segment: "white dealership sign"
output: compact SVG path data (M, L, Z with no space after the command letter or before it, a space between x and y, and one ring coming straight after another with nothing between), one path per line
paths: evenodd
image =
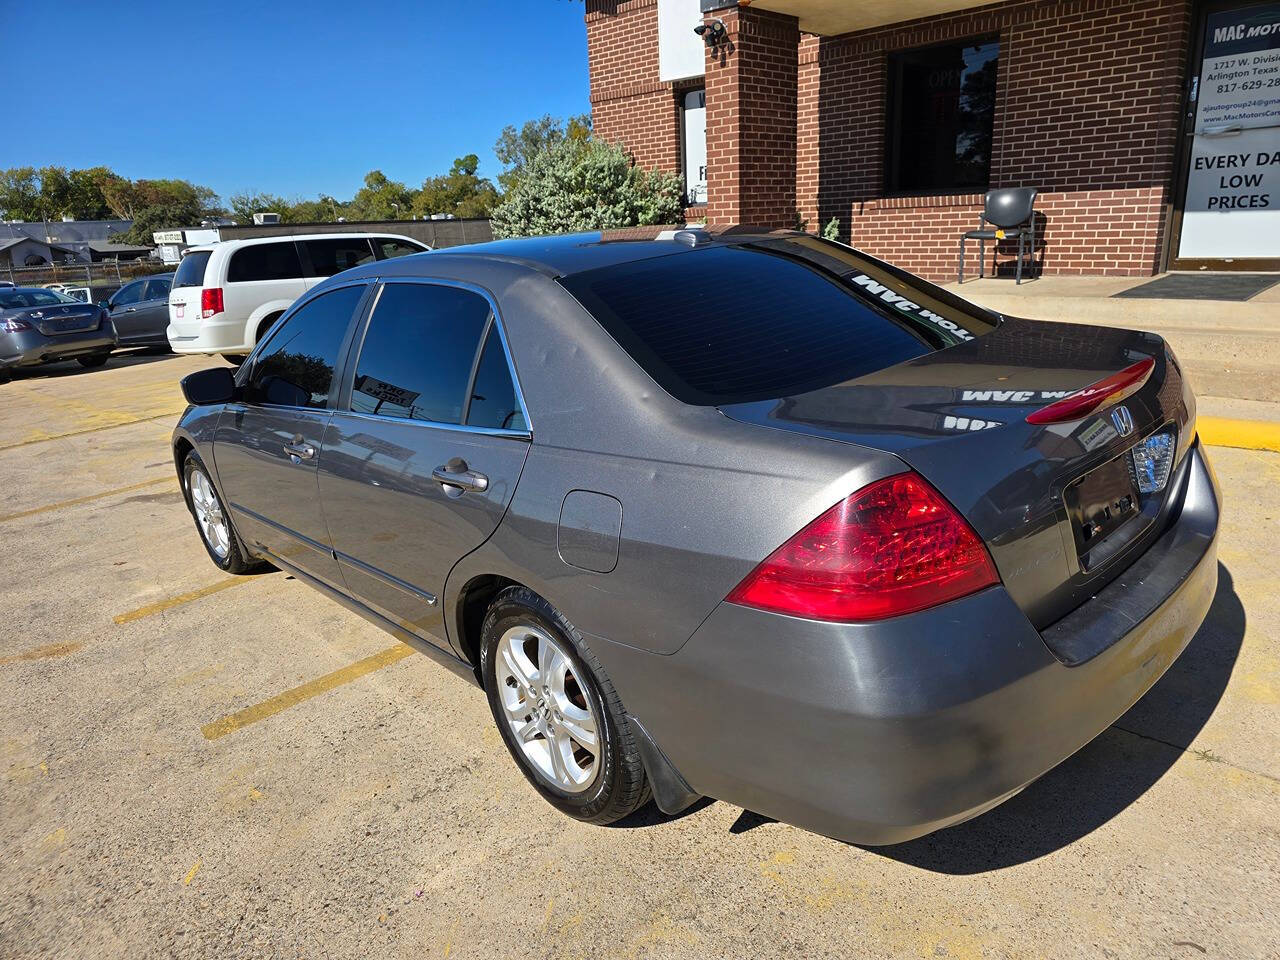
M1192 92L1196 117L1178 255L1185 259L1280 258L1280 2L1217 12L1207 17L1202 68Z

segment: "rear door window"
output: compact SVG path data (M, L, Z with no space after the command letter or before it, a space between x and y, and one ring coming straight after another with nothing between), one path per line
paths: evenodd
M624 349L666 391L683 402L698 405L719 405L775 398L810 391L862 376L927 353L942 344L907 322L887 316L854 292L839 276L788 252L734 245L717 246L595 269L564 278L560 282L586 307Z
M397 238L382 237L373 239L380 259L390 259L402 256L425 252L424 248Z
M129 305L137 303L142 299L143 281L135 281L124 286L113 295L111 303L115 306L120 306Z
M203 286L205 269L211 255L211 251L195 251L184 256L175 274L172 284L174 288Z
M246 394L249 401L271 405L323 408L327 403L340 350L353 316L366 289L365 284L337 288L321 295L305 304L273 329L272 334L254 360Z
M292 241L285 242L256 244L243 247L232 253L227 274L227 283L299 279L304 276L296 244Z
M450 286L413 283L387 283L379 297L361 347L351 398L353 411L449 424L462 424L468 386L491 311L488 300L475 292Z
M142 299L147 300L167 298L170 291L170 280L166 278L151 278L146 281Z
M476 373L464 422L468 426L525 431L528 427L516 393L512 376L496 321L492 321L490 325Z
M368 238L325 238L327 239L300 241L310 261L310 271L308 275L312 277L328 277L348 269L373 261L375 257Z

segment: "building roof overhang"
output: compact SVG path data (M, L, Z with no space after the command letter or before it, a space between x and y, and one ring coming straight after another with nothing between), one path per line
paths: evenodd
M971 0L750 0L749 5L755 8L796 16L799 27L804 32L829 36L989 5L993 0L978 2ZM702 0L702 8L704 12L740 5L738 0Z

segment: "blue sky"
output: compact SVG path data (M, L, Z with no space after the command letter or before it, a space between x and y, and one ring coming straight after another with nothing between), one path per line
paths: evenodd
M54 164L77 168L104 164L131 178L179 177L209 186L224 197L243 190L260 190L294 198L326 193L349 199L372 168L415 186L428 175L445 172L458 154L477 153L485 177L500 172L491 148L502 127L547 113L562 116L589 111L583 2L579 0L489 0L397 2L200 2L58 3L0 0L8 63L4 133L0 135L0 167Z

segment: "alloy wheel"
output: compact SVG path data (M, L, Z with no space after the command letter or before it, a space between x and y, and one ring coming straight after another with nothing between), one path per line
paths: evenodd
M495 671L506 722L529 764L556 787L570 794L587 790L595 780L600 765L599 720L572 661L558 641L538 626L523 624L509 628L500 639L495 650Z
M207 545L219 559L226 559L230 548L230 530L221 505L209 479L201 470L197 469L190 474L190 491L192 504L198 526Z

